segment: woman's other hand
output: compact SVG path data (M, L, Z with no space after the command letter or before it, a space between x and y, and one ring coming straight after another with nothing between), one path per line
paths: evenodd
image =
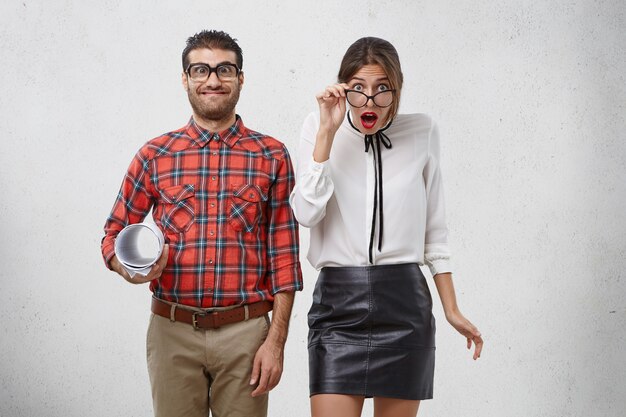
M455 291L451 273L441 273L435 275L434 279L444 310L447 321L460 333L467 338L467 348L470 349L473 342L475 346L473 358L475 360L479 358L483 347L483 342L480 331L467 319L463 315L460 311L457 304Z
M445 315L448 321L460 334L466 337L467 343L467 348L471 350L472 342L475 346L473 358L475 360L480 357L483 346L483 340L480 331L469 320L464 317L460 311L456 311Z

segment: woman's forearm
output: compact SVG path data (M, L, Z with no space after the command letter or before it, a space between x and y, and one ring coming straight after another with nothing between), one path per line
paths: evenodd
M334 138L334 133L329 132L325 132L320 129L316 136L316 140L313 152L313 159L317 162L321 163L329 159L330 153L332 146Z
M457 303L455 291L451 273L442 273L435 275L434 279L437 289L446 317L448 317L452 314L457 313L459 310Z

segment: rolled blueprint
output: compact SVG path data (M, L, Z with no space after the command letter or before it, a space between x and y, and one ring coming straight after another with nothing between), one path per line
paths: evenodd
M137 223L125 227L118 235L115 242L115 251L117 258L132 278L137 273L144 275L148 274L161 255L164 244L164 236L161 230L153 223Z

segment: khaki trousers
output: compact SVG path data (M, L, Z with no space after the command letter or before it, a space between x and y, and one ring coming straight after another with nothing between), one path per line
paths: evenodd
M268 394L254 398L250 395L255 387L249 385L255 353L265 339L269 328L269 320L267 315L209 330L194 330L191 325L180 322L173 322L166 318L152 314L147 334L147 355L148 369L151 383L155 417L208 417L210 411L213 417L267 417Z

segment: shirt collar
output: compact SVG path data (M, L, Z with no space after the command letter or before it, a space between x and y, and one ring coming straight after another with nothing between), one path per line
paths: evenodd
M185 129L189 137L201 147L203 147L212 139L220 140L228 146L232 148L243 135L245 127L240 116L236 115L235 123L223 131L210 133L211 132L203 128L197 124L192 115Z

